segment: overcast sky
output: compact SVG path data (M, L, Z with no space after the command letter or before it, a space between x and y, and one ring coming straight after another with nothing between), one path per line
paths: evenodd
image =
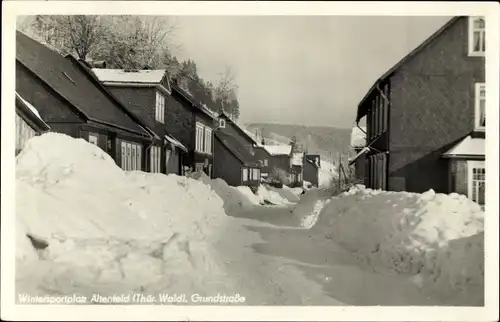
M374 81L447 21L451 17L414 17L304 16L184 16L175 18L178 24L175 41L183 46L176 54L181 59L192 58L196 63L201 77L215 81L228 63L232 67L239 87L238 94L242 122L264 122L290 124L321 125L350 128L353 124L357 105Z

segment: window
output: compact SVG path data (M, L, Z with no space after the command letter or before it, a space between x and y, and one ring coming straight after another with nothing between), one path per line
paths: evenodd
M475 86L475 128L478 129L484 129L485 125L485 120L486 98L486 91L485 84L483 83L476 83Z
M264 166L268 166L268 159L264 159L263 162Z
M199 123L197 123L196 126L196 135L195 150L198 152L203 152L203 136L204 126Z
M99 137L97 133L89 133L89 143L96 145L98 145L98 137Z
M157 146L152 146L150 150L150 172L157 173L161 172L161 147Z
M163 123L164 123L165 113L165 98L163 94L157 91L156 94L156 104L155 117L156 121Z
M249 179L248 169L246 168L242 168L242 181L248 181Z
M212 131L210 128L206 127L205 128L205 133L204 142L205 144L204 149L205 147L204 152L210 154L212 153Z
M141 152L142 147L138 144L125 141L121 141L121 165L122 169L126 171L141 170L142 150Z
M259 180L259 174L260 170L256 168L254 169L253 170L253 180Z
M470 17L469 20L469 42L468 40L469 54L471 56L485 56L485 21L484 17Z
M219 126L220 128L224 128L226 127L226 123L225 119L219 119Z
M468 197L473 201L477 203L482 206L486 205L485 204L485 161L468 161Z
M200 123L196 123L196 134L195 151L208 154L212 154L212 129Z

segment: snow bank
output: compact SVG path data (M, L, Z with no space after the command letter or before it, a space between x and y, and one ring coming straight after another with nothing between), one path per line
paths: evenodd
M253 193L250 188L245 186L235 187L230 186L223 180L219 178L215 179L211 179L204 172L191 174L191 178L195 179L211 187L216 194L222 199L226 213L230 214L241 209L250 207L261 204L261 198Z
M322 165L318 171L318 184L319 188L328 188L332 186L332 181L339 176L335 165L323 159L322 159L320 164Z
M81 139L75 139L62 134L48 133L29 140L17 158L16 180L16 279L18 292L29 290L40 293L77 293L86 296L98 291L100 295L137 292L197 292L207 294L214 290L220 292L224 273L215 257L211 242L225 224L226 217L223 208L223 203L219 196L203 183L196 180L178 176L122 171L107 154L97 147ZM227 280L222 286L231 287ZM37 242L31 243L27 235Z
M259 196L262 202L268 201L274 205L289 205L294 203L290 201L284 196L283 196L286 192L282 189L275 188L270 186L260 185L257 192L257 196ZM291 197L289 193L287 196L291 198L294 198L295 196Z
M479 206L465 197L457 194L446 195L436 194L431 190L423 194L415 194L403 192L385 192L367 189L359 186L333 199L324 209L317 223L312 229L324 233L326 238L330 239L356 254L361 259L377 270L390 268L394 272L411 275L413 281L424 289L439 293L446 298L453 296L458 302L476 305L481 304L484 300L483 294L484 280L484 250L483 225L484 214Z

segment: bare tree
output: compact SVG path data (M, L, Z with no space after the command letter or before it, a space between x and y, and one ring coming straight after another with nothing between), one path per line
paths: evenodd
M235 82L234 74L232 68L226 64L224 72L221 73L219 80L215 89L215 97L222 105L223 110L230 114L231 119L237 117L239 114L239 109L237 112L234 107L238 105L234 103L237 102L236 93L238 87Z

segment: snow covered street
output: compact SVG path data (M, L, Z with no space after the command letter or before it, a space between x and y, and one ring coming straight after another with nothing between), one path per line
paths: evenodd
M221 180L198 175L191 177L123 171L99 148L84 141L59 134L49 133L30 140L17 159L16 208L16 273L17 301L26 302L27 297L50 295L85 296L88 300L98 296L116 298L112 303L92 299L89 303L110 304L136 304L335 305L480 305L484 302L483 212L478 205L459 195L389 193L356 187L337 197L327 190L313 189L302 195L298 189L277 189L262 185L255 195L246 187L231 187ZM71 154L60 154L48 146L71 149ZM234 298L230 303L212 299L219 295ZM144 302L134 300L138 295L145 296Z

